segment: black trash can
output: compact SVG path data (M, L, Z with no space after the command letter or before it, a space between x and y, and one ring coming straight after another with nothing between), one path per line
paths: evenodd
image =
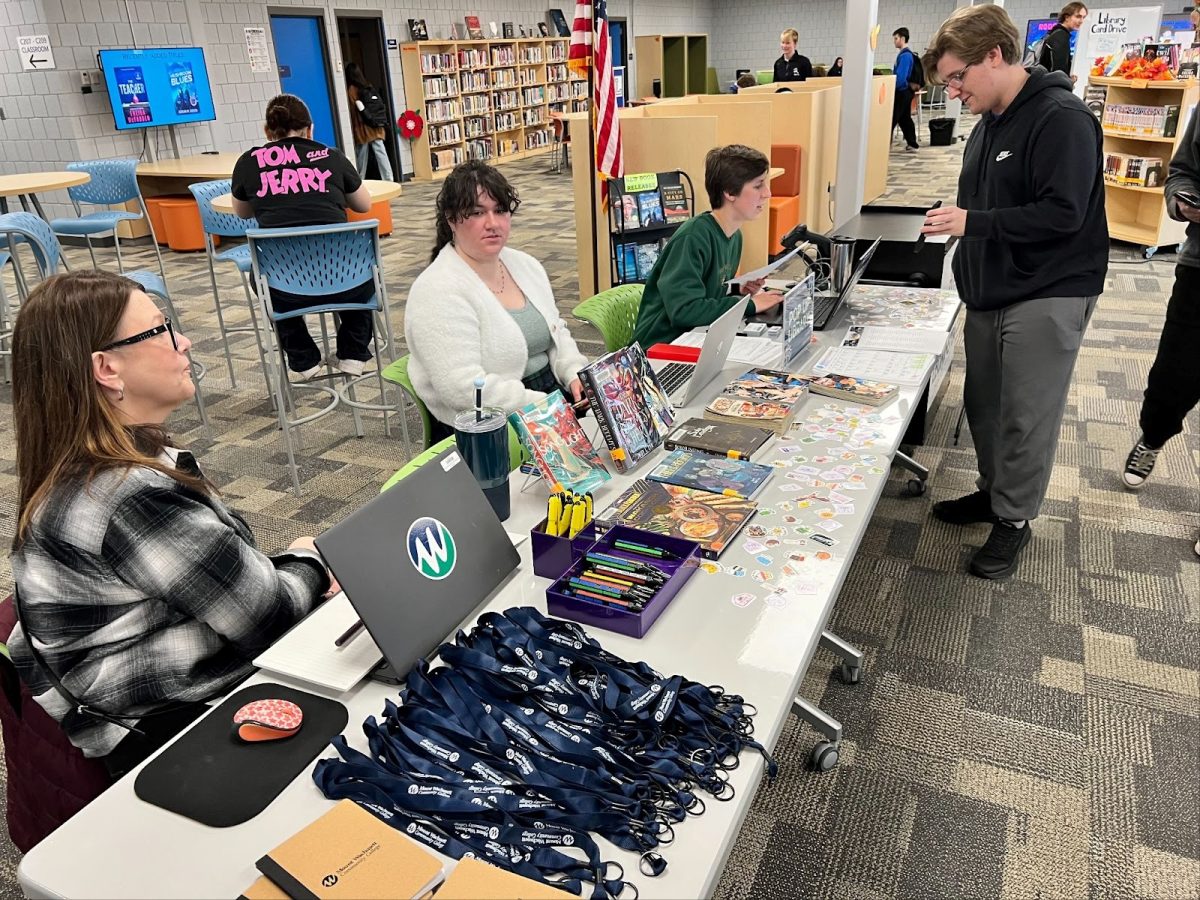
M930 141L930 146L948 146L952 144L953 140L954 120L951 118L932 118L929 123Z

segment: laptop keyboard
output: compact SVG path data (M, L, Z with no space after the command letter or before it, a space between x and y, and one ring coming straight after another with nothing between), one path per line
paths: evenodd
M672 395L691 377L695 368L694 364L676 362L666 365L656 373L659 381L668 396Z
M838 299L837 295L819 295L814 298L814 330L823 330L828 323L828 321L836 308Z

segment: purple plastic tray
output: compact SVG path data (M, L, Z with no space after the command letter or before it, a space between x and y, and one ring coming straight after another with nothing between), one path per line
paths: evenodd
M583 571L586 562L581 553L547 591L547 608L551 615L639 638L643 637L698 567L700 557L698 544L688 540L658 535L620 525L611 528L586 551L594 550L637 562L647 562L670 574L668 580L649 603L639 612L626 611L617 607L594 603L561 593L561 589L571 577ZM657 561L615 549L614 542L618 540L627 540L662 549L677 555L678 559Z
M574 561L581 558L596 540L597 536L594 522L588 522L574 539L558 536L550 536L544 532L548 520L543 520L531 530L531 543L534 573L538 576L551 579L558 579Z

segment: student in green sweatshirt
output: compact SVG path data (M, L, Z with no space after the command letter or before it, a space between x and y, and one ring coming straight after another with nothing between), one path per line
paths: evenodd
M762 291L762 279L741 284L739 295L730 295L724 282L735 276L742 252L741 226L762 214L770 198L768 158L757 150L740 144L711 149L706 157L705 184L712 209L685 222L665 245L647 280L633 337L644 349L656 343L667 343L693 328L711 324L734 305L745 303L747 316L766 311L781 302L782 294Z

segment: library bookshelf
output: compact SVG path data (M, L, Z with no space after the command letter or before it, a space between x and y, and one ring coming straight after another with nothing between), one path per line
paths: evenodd
M1186 223L1175 221L1167 215L1162 184L1165 180L1167 166L1182 139L1200 93L1200 84L1195 80L1152 81L1092 76L1089 80L1089 95L1093 88L1105 88L1103 99L1106 114L1114 104L1129 107L1179 107L1174 136L1165 136L1146 129L1138 133L1121 132L1121 124L1101 118L1104 153L1107 161L1112 154L1160 159L1162 177L1157 185L1118 183L1105 179L1107 221L1111 238L1140 246L1147 260L1160 247L1168 247L1185 241Z
M421 137L412 143L414 174L419 181L443 178L458 164L474 158L500 164L548 152L554 147L554 123L550 114L581 112L588 108L588 81L571 73L566 65L569 42L567 38L519 38L478 40L406 42L400 46L407 106L420 112L426 124Z

